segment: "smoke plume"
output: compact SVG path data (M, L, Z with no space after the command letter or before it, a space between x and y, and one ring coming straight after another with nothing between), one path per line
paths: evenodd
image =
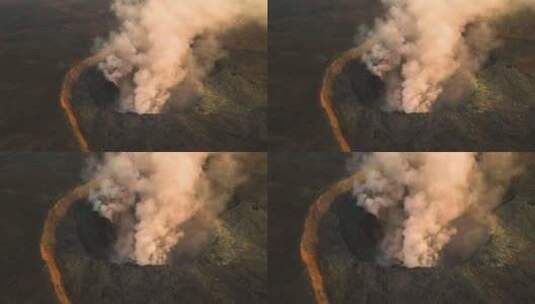
M366 182L362 184L355 184L354 193L358 205L377 217L384 227L384 235L379 248L381 252L377 262L384 264L402 264L408 267L429 267L435 265L440 258L440 252L456 233L461 233L453 223L462 217L469 215L486 225L492 225L492 211L502 202L502 198L510 183L512 178L521 171L514 154L506 153L374 153L369 155L361 156L357 170L366 176Z
M120 24L118 31L111 33L101 50L109 54L99 67L108 79L120 87L120 110L141 113L160 113L171 96L171 90L178 89L183 93L176 100L178 104L187 102L188 97L201 92L203 79L210 71L216 61L226 55L221 45L220 36L230 29L252 22L265 26L267 15L267 0L201 0L191 1L169 0L113 0L112 9Z
M231 153L108 153L100 160L93 159L88 166L88 178L100 180L101 187L91 193L89 199L95 210L113 223L116 228L117 237L113 259L119 262L131 261L141 265L168 263L171 250L184 244L195 247L200 240L191 241L203 234L197 230L210 229L209 224L217 220L217 216L223 209L233 194L236 187L247 179L240 168L239 156ZM199 222L199 218L206 222L195 229L191 229L192 222Z
M475 73L485 61L490 50L500 45L491 25L496 18L523 8L535 7L535 0L472 0L468 1L458 0L381 0L387 12L384 17L376 20L374 28L365 38L373 41L373 46L362 58L371 72L384 80L387 87L385 111L400 111L408 113L430 111L439 97L446 99L459 99L469 87Z

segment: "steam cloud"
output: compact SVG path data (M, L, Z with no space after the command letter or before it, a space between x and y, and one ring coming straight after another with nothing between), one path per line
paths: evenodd
M378 262L387 265L400 263L408 267L429 267L435 265L440 258L441 250L457 232L454 221L468 214L487 226L492 224L492 211L502 202L502 198L509 185L512 178L521 171L514 155L509 153L374 153L360 158L357 170L366 176L366 182L362 184L355 184L354 193L357 199L357 204L378 218L384 227L384 235L379 248L381 252Z
M490 50L500 45L490 23L495 18L522 8L535 7L534 0L472 0L468 1L458 0L382 0L387 12L384 18L376 20L374 28L366 37L372 41L373 46L362 58L371 72L384 80L387 87L385 110L389 111L418 112L427 112L431 110L436 101L440 96L450 99L460 98L466 90L475 73L485 61Z
M217 220L217 215L222 211L238 185L245 181L246 177L240 168L240 163L237 155L229 153L113 153L105 155L101 161L92 160L88 169L88 174L91 179L101 180L101 187L91 193L89 199L95 210L115 224L117 234L114 259L118 262L132 261L141 265L167 264L171 250L183 243L192 244L188 239L197 236L186 235L187 231L184 227L195 217L202 217L212 222Z
M171 96L171 91L178 87L183 94L177 103L185 103L188 97L202 91L202 80L212 68L215 62L226 54L219 39L220 35L233 28L253 21L265 26L267 15L267 0L202 0L190 1L168 0L114 0L112 8L120 24L119 30L112 33L101 49L109 54L99 67L108 79L120 87L120 110L141 113L160 113Z

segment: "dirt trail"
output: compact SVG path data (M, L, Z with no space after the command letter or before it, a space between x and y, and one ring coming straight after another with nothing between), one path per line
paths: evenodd
M318 261L317 252L317 247L319 242L318 235L318 231L321 221L337 197L341 194L351 191L353 187L354 183L364 183L365 177L359 173L350 177L344 179L334 184L317 199L311 206L308 211L305 221L303 233L300 245L300 253L309 277L314 293L317 304L328 304L329 302Z
M64 304L69 304L71 303L64 287L60 271L55 259L56 235L56 228L67 213L70 207L76 202L88 196L91 190L98 186L98 181L93 181L86 184L79 186L63 197L50 209L44 224L43 233L41 237L40 246L41 255L46 264L47 265L53 287L58 299L59 303Z

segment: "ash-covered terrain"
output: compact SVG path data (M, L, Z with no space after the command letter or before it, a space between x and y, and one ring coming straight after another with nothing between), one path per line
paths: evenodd
M535 127L530 118L534 112L535 84L533 21L535 13L525 10L500 18L494 23L501 46L491 51L489 57L477 73L468 93L458 99L448 100L447 106L435 106L431 112L407 114L396 112L382 112L379 105L383 103L385 89L381 81L372 79L371 73L358 61L351 63L336 80L333 99L333 108L340 122L342 132L352 149L369 151L388 150L416 151L449 150L531 150L535 144L533 138ZM318 93L325 70L332 61L345 51L357 45L355 41L361 25L373 26L374 19L382 16L386 13L380 1L319 1L313 3L298 1L285 2L275 1L270 18L270 48L278 52L270 52L270 87L271 97L270 136L277 150L285 149L300 150L315 148L325 150L339 150L325 114L319 103Z
M535 160L532 154L520 154L520 160L525 166L523 173L515 178L494 214L496 218L494 230L488 234L476 229L471 233L455 237L444 249L442 258L436 266L410 268L399 265L384 266L377 263L377 244L383 233L381 226L374 217L359 207L351 193L340 193L319 226L319 241L318 260L327 295L330 303L530 303L535 300L533 290L535 286L534 258L531 253L535 248L535 173ZM330 153L310 153L298 156L280 153L271 158L271 170L273 178L269 188L270 202L270 269L278 269L270 272L270 300L275 303L315 303L314 293L309 281L308 275L299 253L299 245L303 230L304 219L311 204L332 185L347 176L348 156ZM475 244L467 251L461 250L463 242ZM469 225L470 219L461 219L456 225Z
M55 258L71 303L173 303L180 301L191 303L267 303L267 272L266 247L267 227L266 160L264 154L251 154L244 158L244 167L249 173L247 181L239 186L219 217L219 225L210 234L206 242L195 251L177 250L172 254L171 262L164 265L142 266L132 263L112 263L111 250L117 234L113 225L93 210L86 200L76 201L56 229L57 245L55 249ZM57 298L51 283L48 270L39 253L39 241L47 213L58 200L82 183L81 172L87 164L87 156L76 153L59 154L55 153L35 154L5 153L0 155L0 166L2 173L1 187L7 206L2 221L7 237L0 266L4 275L1 301L7 303L57 303ZM189 227L197 227L193 222L201 220L197 218L185 224ZM196 229L186 228L191 237Z
M267 100L267 35L264 29L254 24L247 24L224 35L223 43L228 55L215 62L215 66L204 81L204 88L200 94L186 105L175 107L166 107L158 114L142 114L117 111L119 101L118 90L113 83L107 81L102 73L95 67L85 70L73 88L71 104L80 124L81 130L92 150L121 151L263 151L267 140L266 112ZM181 95L186 88L178 86L172 94Z

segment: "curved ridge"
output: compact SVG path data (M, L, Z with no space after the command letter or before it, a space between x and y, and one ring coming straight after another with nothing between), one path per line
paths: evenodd
M341 128L339 120L333 107L333 99L335 83L337 78L343 71L347 65L349 63L354 60L360 59L364 53L370 49L373 44L373 40L368 40L359 47L350 49L343 53L330 64L326 70L322 80L319 96L321 106L325 112L334 136L342 152L351 152L352 149Z
M81 129L80 125L72 107L71 96L72 98L72 90L75 84L78 80L82 72L88 68L93 66L104 60L109 53L105 51L102 51L81 61L72 66L66 74L62 84L60 95L60 105L67 117L69 124L74 136L76 139L82 152L90 152L90 147Z
M365 177L361 174L355 174L336 183L331 186L313 203L309 209L305 220L303 232L300 244L300 252L301 258L306 268L317 304L328 304L329 302L318 261L317 252L317 247L319 242L318 235L318 231L321 221L330 208L338 195L352 190L354 183L365 183Z
M98 181L93 181L77 187L70 192L55 203L48 213L44 224L43 231L40 242L40 248L41 256L47 266L56 296L60 304L71 304L70 300L64 286L61 274L55 258L56 236L56 230L59 224L70 208L74 203L88 196L91 190L98 186Z

